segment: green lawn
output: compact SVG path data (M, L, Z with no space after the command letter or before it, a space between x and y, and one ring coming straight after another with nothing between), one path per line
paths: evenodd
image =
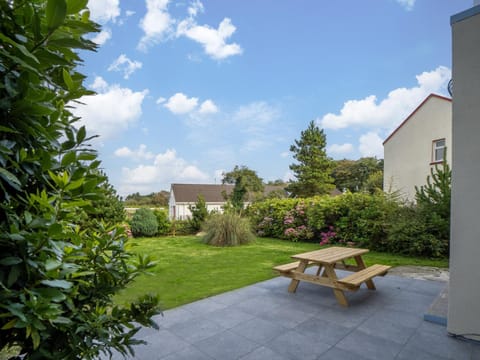
M133 251L150 255L159 262L149 275L138 277L132 286L117 296L116 301L120 303L128 302L140 295L147 293L155 293L159 295L164 310L227 291L268 279L276 276L271 268L276 265L291 262L290 256L294 254L319 249L319 245L310 243L295 243L287 241L272 239L258 238L254 243L237 247L218 248L203 244L198 236L177 237L139 238L132 240L134 244ZM377 263L395 266L404 265L417 265L443 267L448 267L448 259L433 260L405 257L382 253L371 252L363 256L367 265Z

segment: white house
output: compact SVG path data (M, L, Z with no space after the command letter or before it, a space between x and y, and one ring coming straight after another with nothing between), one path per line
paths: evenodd
M383 142L384 148L384 190L391 193L396 191L403 199L415 201L415 187L425 185L427 177L431 172L432 167L443 162L445 155L448 164L452 167L452 99L431 93Z
M214 211L223 212L223 207L226 202L224 196L225 192L228 196L233 191L234 185L212 184L172 184L171 187L169 201L169 219L184 220L190 218L191 214L189 207L195 205L199 195L202 195L205 201L208 212ZM283 191L282 186L272 185L266 185L264 188L264 194L267 195L273 192Z

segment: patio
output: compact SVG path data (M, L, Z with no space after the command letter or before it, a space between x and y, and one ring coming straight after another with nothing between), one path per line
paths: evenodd
M424 315L447 283L442 281L420 280L392 275L375 278L376 291L368 291L364 285L358 292L347 294L350 307L346 308L339 305L330 289L312 284L301 282L295 295L287 292L290 279L279 277L240 289L222 294L167 311L155 318L161 330L142 329L137 336L146 340L148 345L136 347L136 359L157 359L168 360L191 359L197 360L210 359L274 360L291 359L359 359L480 359L480 345L450 337L445 326L423 320ZM123 359L121 355L114 359Z

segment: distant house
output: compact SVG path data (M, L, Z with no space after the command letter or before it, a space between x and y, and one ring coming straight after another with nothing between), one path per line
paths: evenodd
M445 156L448 164L452 166L452 99L431 93L383 142L384 148L384 190L391 193L396 191L406 200L415 201L415 186L425 185L427 177L435 164L441 164Z
M205 200L207 209L209 212L214 211L223 212L223 207L226 202L223 194L226 193L228 196L233 191L234 185L200 184L172 184L171 187L169 201L169 218L171 219L182 220L190 218L191 214L189 207L196 204L199 195L202 195ZM263 193L267 195L273 192L277 192L282 191L283 186L266 185Z

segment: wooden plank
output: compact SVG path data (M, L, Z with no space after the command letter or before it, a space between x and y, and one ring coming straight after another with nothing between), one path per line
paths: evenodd
M292 279L288 288L288 292L295 293L297 289L298 285L300 281L295 277L292 277ZM301 261L299 265L298 266L297 270L291 272L294 273L298 273L296 272L303 274L308 264L308 261Z
M289 264L278 265L274 267L273 266L273 270L280 272L289 272L297 268L300 262L301 261L295 261L297 262L287 263Z
M299 260L307 260L320 263L327 264L333 264L348 258L359 256L370 251L367 249L349 248L339 247L332 247L309 252L298 254L291 257Z
M310 274L307 274L295 271L292 271L284 276L300 281L304 281L319 285L320 285L332 288L337 288L341 290L350 290L350 288L343 284L341 284L335 281L332 281L329 277L325 276L318 276Z
M373 277L381 275L385 275L391 267L391 266L376 264L359 271L337 281L348 286L358 287L362 283L372 279Z

